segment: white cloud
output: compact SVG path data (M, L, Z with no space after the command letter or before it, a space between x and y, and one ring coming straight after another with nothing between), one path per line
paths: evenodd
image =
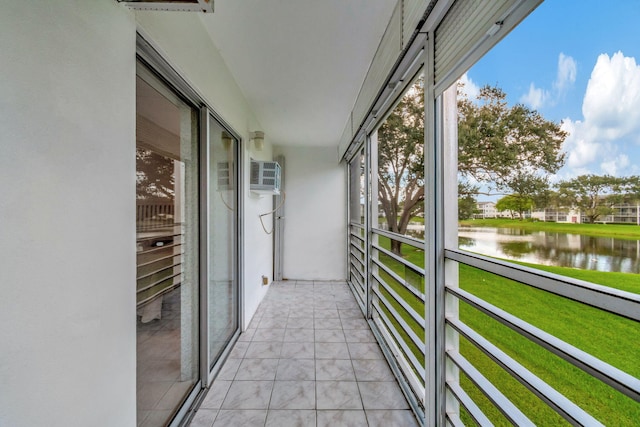
M553 86L558 96L562 96L568 88L575 83L577 72L577 65L575 60L571 56L567 56L562 53L559 54L557 76Z
M520 97L519 101L529 106L535 110L547 105L554 105L559 98L563 97L566 92L575 82L577 74L577 65L575 60L570 56L560 53L558 58L557 75L555 80L552 84L552 90L550 91L542 88L538 88L533 82L530 84L528 93L524 94Z
M629 166L629 160L628 156L624 154L620 154L615 158L601 163L600 167L603 172L610 175L615 176L617 175L619 171L623 170Z
M625 57L621 52L617 52L611 58L606 54L600 55L592 72L584 98L582 110L585 121L590 123L598 132L597 138L609 140L625 137L640 130L640 68L633 57Z
M469 78L467 73L464 73L458 81L463 84L462 91L467 97L468 99L472 100L476 98L479 93L480 88L473 82L471 78Z
M606 53L599 56L591 74L584 97L582 109L584 120L565 119L561 128L569 133L563 148L568 152L567 166L577 175L599 167L600 171L593 171L589 173L605 173L619 176L630 172L635 166L630 164L628 155L619 153L626 141L640 142L640 68L633 57L625 57L620 51L609 57Z
M561 128L569 134L564 143L564 149L568 152L567 165L573 169L579 169L596 160L600 150L600 145L590 138L588 130L588 126L585 122L579 121L574 122L570 119L565 119L562 124Z
M534 83L530 84L529 92L521 97L519 101L530 106L530 107L534 109L538 109L543 106L549 97L548 91L535 87Z

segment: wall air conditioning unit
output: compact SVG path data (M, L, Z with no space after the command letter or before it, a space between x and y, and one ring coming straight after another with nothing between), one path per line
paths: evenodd
M132 9L139 10L173 11L186 11L195 12L214 13L214 0L116 0L120 3L124 4Z
M270 194L279 195L280 193L281 179L281 169L279 163L272 161L255 161L251 160L250 187L250 191L262 194Z
M217 187L218 191L225 191L234 189L234 168L233 162L223 161L225 162L217 162Z

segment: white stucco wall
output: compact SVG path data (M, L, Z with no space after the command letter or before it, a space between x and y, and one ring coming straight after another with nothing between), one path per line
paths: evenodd
M284 188L286 192L284 242L284 257L283 276L289 279L316 280L341 280L346 278L346 171L344 165L337 163L335 147L319 147L275 146L275 154L282 154L285 158L285 181Z
M249 321L268 288L261 285L261 275L272 277L272 239L261 229L257 215L272 209L271 199L252 196L248 188L249 159L271 159L272 151L267 134L264 150L257 152L249 142L249 132L261 129L244 98L195 13L134 13L115 1L62 1L35 0L27 2L5 2L0 17L0 196L0 368L0 426L136 426L136 406L135 249L135 31L139 27L175 67L243 139L245 217L243 221L245 323Z
M135 23L132 13L114 1L66 1L34 0L2 2L0 17L0 298L0 426L136 426L135 236Z
M271 197L258 198L249 192L249 163L251 158L258 160L272 160L272 150L268 135L265 135L265 145L263 150L258 152L249 141L250 132L262 129L219 53L217 48L206 31L198 14L190 13L145 12L136 12L136 19L142 32L165 57L202 96L221 118L227 122L242 138L245 177L244 182L244 283L244 321L247 326L268 288L261 284L262 274L273 279L273 263L272 236L264 233L257 216L272 209Z

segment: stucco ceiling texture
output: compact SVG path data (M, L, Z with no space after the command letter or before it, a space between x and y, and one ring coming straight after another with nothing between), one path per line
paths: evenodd
M202 16L204 24L256 115L269 141L278 145L337 146L364 79L393 10L396 1L381 0L216 0L214 14Z

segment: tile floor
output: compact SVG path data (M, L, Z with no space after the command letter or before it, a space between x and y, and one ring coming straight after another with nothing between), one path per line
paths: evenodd
M162 318L154 320L148 323L142 323L138 317L137 323L137 425L141 427L156 427L165 425L167 420L171 418L176 408L182 401L184 395L193 387L195 380L187 381L181 381L180 340L180 288L165 294L162 303Z
M242 334L191 422L191 427L254 426L284 427L295 426L385 426L418 426L416 421L371 332L348 286L343 282L302 282L286 281L273 283L246 332Z

